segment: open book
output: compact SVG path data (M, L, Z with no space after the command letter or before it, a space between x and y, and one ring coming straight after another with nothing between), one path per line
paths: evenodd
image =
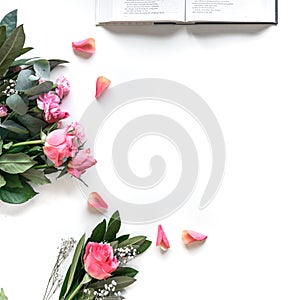
M150 23L154 24L159 23L191 24L204 23L262 23L277 24L277 0L96 0L96 25L106 24L127 23Z

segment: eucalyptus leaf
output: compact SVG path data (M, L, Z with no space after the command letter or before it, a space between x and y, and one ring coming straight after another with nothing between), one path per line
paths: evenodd
M35 71L36 76L40 78L40 79L47 80L50 78L50 63L45 59L41 59L34 63L33 67Z
M49 92L50 91L52 90L53 86L53 82L50 81L46 81L41 83L40 84L29 89L24 91L24 93L30 96L34 96Z
M6 26L0 26L0 47L1 47L6 39Z
M24 30L22 24L15 29L13 31L3 44L0 49L0 77L2 77L6 72L9 67L17 57L21 55L24 43L25 43L25 35Z
M20 115L24 115L26 114L28 110L28 106L27 105L23 100L21 96L17 94L13 94L7 98L6 103L8 106L10 108L15 112Z
M32 183L32 184L37 185L42 185L51 183L51 182L44 174L42 170L38 169L30 168L32 169L30 169L23 173L21 175Z
M0 21L0 25L5 25L7 29L7 35L8 37L15 28L16 28L17 24L17 9L15 9L4 16L2 20Z
M31 76L35 74L34 73L33 71L29 69L27 69L20 71L20 73L18 75L16 85L16 90L19 91L24 91L29 89L37 85L37 79L35 82L30 79Z
M25 127L29 130L31 136L38 136L43 128L47 126L47 123L40 119L32 116L31 114L27 113L28 114L17 116L18 121Z
M33 160L27 155L23 153L15 153L11 154L3 154L0 158L0 170L10 174L17 174L25 172L36 164L37 163Z
M50 66L50 70L52 70L57 66L61 64L68 63L69 63L69 62L65 60L55 59L51 59L49 60Z
M0 174L0 188L6 185L6 181L4 177Z
M17 134L23 135L27 135L29 133L27 129L24 127L11 120L6 120L8 121L4 121L0 126L1 127L7 130Z
M0 190L0 199L5 202L13 204L20 204L26 202L32 198L38 193L33 190L33 189L28 183L24 182L23 184L23 188L16 188L12 189L4 187L3 186Z

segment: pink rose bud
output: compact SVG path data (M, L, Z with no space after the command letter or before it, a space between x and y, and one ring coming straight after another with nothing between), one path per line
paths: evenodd
M200 233L194 232L196 231L188 230L183 230L182 235L182 239L185 245L191 244L191 243L199 241L205 241L207 238L207 236Z
M96 81L96 92L95 97L98 99L104 91L104 90L108 88L111 82L111 81L103 76L99 76Z
M95 42L94 38L89 38L80 41L74 42L72 42L72 47L74 51L76 51L88 54L93 54L95 51Z
M83 173L85 173L86 169L96 164L97 162L93 157L89 155L90 153L90 149L88 148L84 150L79 150L77 154L72 159L68 164L68 173L76 177L76 178L80 178Z
M99 280L104 280L111 276L111 273L116 270L119 264L118 260L114 256L114 252L112 247L108 244L90 242L86 245L83 259L85 271L92 277Z
M91 192L88 198L88 206L93 208L100 212L102 212L108 209L108 205L97 192Z
M167 237L161 225L158 225L158 231L156 243L156 246L159 246L162 250L167 251L170 247L170 245Z

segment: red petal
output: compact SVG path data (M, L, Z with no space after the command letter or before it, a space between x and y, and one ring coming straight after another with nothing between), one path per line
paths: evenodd
M207 238L207 236L200 233L194 232L196 231L188 230L183 230L182 235L182 239L184 243L185 244L187 245L192 243L194 242L201 241L205 241Z
M108 88L111 82L110 80L103 76L99 76L96 81L96 92L95 97L98 98L100 97L104 90Z
M103 211L108 209L108 205L97 192L91 192L88 198L88 206L94 208L100 212L104 212Z
M93 38L89 38L84 40L76 42L72 42L72 46L73 50L85 53L92 54L95 52L95 40Z
M157 237L156 246L159 246L162 250L166 251L167 250L170 248L170 245L167 237L161 225L158 225L158 232Z

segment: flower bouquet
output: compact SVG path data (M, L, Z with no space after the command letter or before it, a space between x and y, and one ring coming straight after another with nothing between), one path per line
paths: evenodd
M90 237L85 241L85 233L77 244L73 257L72 262L63 280L59 272L59 268L62 262L68 255L74 244L74 239L64 241L59 253L45 292L44 300L50 299L53 294L61 287L59 298L61 300L81 299L90 300L94 299L99 300L119 300L124 299L122 292L125 288L136 281L135 277L138 271L133 268L126 266L128 262L148 249L151 243L145 236L136 236L132 237L128 234L117 236L121 226L121 220L118 210L111 217L107 223L105 219L94 228Z
M33 48L25 47L25 36L23 25L17 26L17 9L6 15L0 22L0 200L8 203L17 204L26 202L37 194L32 186L50 183L50 179L46 176L51 173L58 173L58 178L68 173L79 179L82 173L97 162L89 155L90 149L84 149L84 134L80 124L76 122L63 126L62 120L68 117L70 113L62 111L61 102L70 90L70 83L62 74L53 82L50 78L50 72L57 66L68 62L60 59L24 58L19 58Z

